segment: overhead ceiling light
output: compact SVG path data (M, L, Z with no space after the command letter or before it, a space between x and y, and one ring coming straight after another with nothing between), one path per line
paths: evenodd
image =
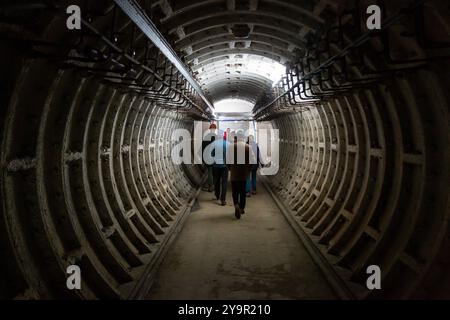
M252 112L254 105L254 104L246 100L234 98L235 99L225 99L215 102L214 105L216 112L221 113L247 113ZM235 95L239 92L235 91L234 93Z
M250 73L257 74L271 81L275 86L285 73L286 71L286 67L277 61L272 59L266 58L262 58L256 55L247 55L243 60L239 60L239 62L229 64L230 67L239 66L239 70L238 71L242 74Z

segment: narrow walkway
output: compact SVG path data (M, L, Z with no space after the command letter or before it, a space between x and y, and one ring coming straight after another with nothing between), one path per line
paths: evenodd
M306 250L277 207L267 190L260 183L257 194L248 199L246 214L239 220L235 220L230 187L227 197L227 205L223 207L219 205L212 193L204 192L200 194L198 206L194 210L165 258L156 276L156 280L148 295L148 299L334 299L335 296L318 268L313 262Z

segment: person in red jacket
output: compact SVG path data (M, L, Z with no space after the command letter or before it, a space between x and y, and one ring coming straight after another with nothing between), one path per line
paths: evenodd
M227 137L228 137L230 132L230 128L227 128L225 132L224 133L224 140L227 141Z

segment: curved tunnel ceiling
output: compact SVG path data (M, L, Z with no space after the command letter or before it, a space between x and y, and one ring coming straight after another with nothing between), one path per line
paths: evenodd
M304 47L308 34L319 28L324 22L322 15L336 5L336 1L275 1L271 0L255 1L224 0L214 1L177 1L161 0L157 4L166 16L161 19L161 29L172 38L175 49L182 55L184 60L192 69L205 92L213 102L228 98L242 99L255 103L262 94L270 89L273 79L263 72L256 76L250 69L238 70L234 66L262 62L272 62L283 65L294 60L296 56Z

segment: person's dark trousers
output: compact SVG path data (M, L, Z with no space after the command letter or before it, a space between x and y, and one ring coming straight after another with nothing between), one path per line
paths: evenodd
M213 168L210 164L208 167L208 191L210 191L211 192L214 185L213 178Z
M257 183L256 178L257 180L257 167L256 169L252 169L250 173L249 178L247 178L246 188L246 192L248 193L252 192L250 191L256 192L256 187Z
M222 200L220 201L225 201L226 199L227 188L228 180L228 168L224 167L213 167L214 186L215 190L215 194L216 198Z
M241 210L245 209L246 201L246 180L242 180L244 181L231 181L232 187L233 202L235 206L238 205Z
M213 191L214 182L213 175L213 169L212 165L206 165L207 173L207 180L206 180L203 188L202 189L203 191L207 191L209 192Z

